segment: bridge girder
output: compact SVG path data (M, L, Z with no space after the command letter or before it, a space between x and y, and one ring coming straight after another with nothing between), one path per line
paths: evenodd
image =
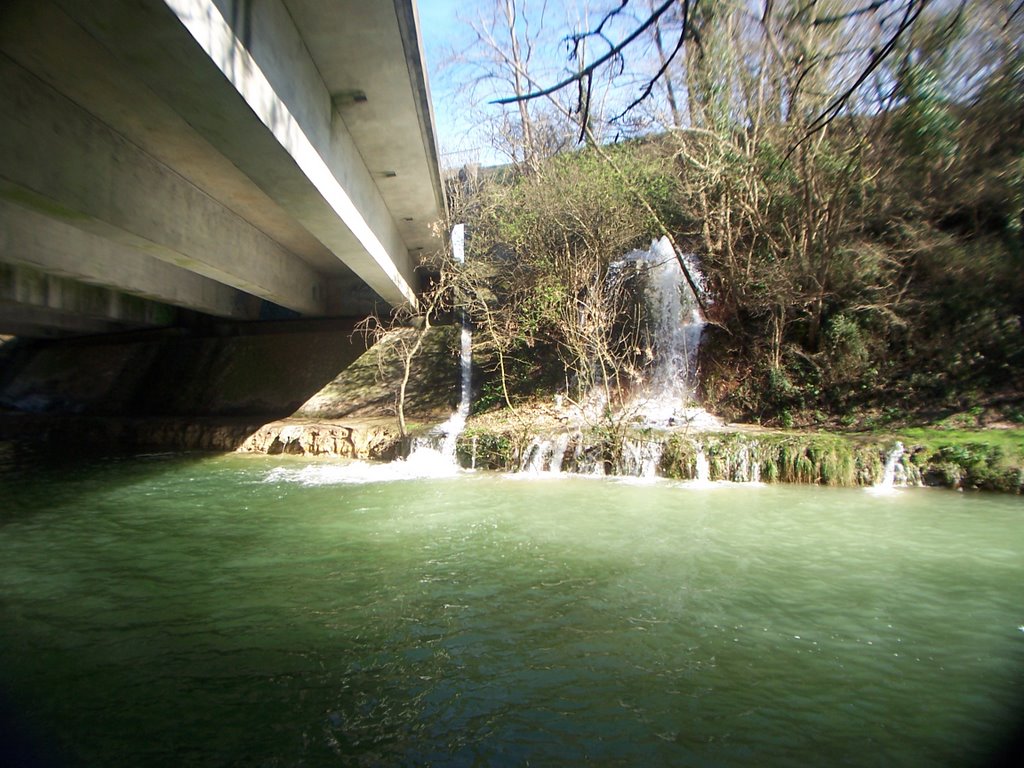
M438 246L429 227L444 211L429 99L412 0L370 3L352 0L8 0L0 16L0 250L0 261L177 307L239 320L258 316L260 299L309 317L364 314L374 303L416 303L416 260ZM7 304L0 319L15 315Z

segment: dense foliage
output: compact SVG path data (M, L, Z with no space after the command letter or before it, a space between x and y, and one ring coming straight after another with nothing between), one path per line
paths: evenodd
M628 280L612 280L609 265L632 248L647 248L658 227L658 210L668 215L676 208L678 180L671 162L641 146L614 147L615 169L591 151L551 157L537 172L490 179L468 190L465 215L471 235L466 267L459 269L455 282L459 305L467 309L478 330L475 340L479 357L490 355L499 374L481 400L483 407L499 398L512 406L515 393L527 394L538 386L559 390L573 399L599 388L612 395L642 375L644 348L636 301ZM643 194L651 209L638 204L637 191Z
M468 307L495 375L486 386L484 405L541 389L576 397L598 385L611 393L640 377L649 348L628 290L609 278L609 263L664 233L698 256L707 280L710 327L704 347L703 380L705 403L723 416L773 423L863 423L865 416L895 420L932 411L963 410L981 401L1020 402L1024 363L1024 71L1020 18L1002 24L1000 3L981 3L971 19L961 12L934 13L875 76L876 99L861 99L822 127L819 118L833 100L828 69L800 66L809 56L825 61L842 41L842 28L811 23L797 8L777 18L777 28L740 23L744 4L721 2L692 23L705 25L700 54L691 56L674 89L688 95L686 124L643 140L564 153L459 186L454 210L472 231L468 264L455 279L459 301Z

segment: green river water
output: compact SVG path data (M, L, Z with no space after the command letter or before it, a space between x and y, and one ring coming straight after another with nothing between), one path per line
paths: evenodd
M870 766L984 765L1007 756L1024 704L1024 503L1018 498L909 488L887 495L824 488L630 482L581 478L527 479L475 473L436 479L395 480L385 471L265 457L155 456L31 468L10 458L0 471L0 692L7 765L141 766L553 765Z

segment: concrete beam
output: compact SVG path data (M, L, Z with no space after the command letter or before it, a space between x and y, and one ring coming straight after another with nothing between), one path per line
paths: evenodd
M4 9L0 23L0 51L100 120L158 162L169 167L324 275L347 273L343 264L203 137L91 35L50 0L3 0Z
M119 324L111 322L67 314L63 312L21 304L0 299L0 328L3 334L21 338L58 338L70 336L112 333L124 329Z
M336 118L331 98L285 6L278 0L242 4L204 0L141 0L128 4L114 0L58 0L58 4L201 134L378 293L392 304L415 303L412 266L408 251L371 175L341 120Z
M163 0L298 167L311 187L278 194L277 200L382 297L393 304L416 303L412 262L407 248L377 186L390 178L387 169L378 169L375 179L342 120L335 115L333 99L285 3L273 0L241 6L234 0ZM222 147L267 192L281 188L277 173L243 155L235 158L230 147Z
M120 291L148 299L220 317L241 320L257 319L259 315L259 300L233 288L161 261L138 249L105 239L34 211L0 200L0 261L27 266L49 274Z
M433 117L414 0L363 2L359 0L284 0L328 90L333 96L336 113L351 136L371 173L394 171L396 175L377 179L377 185L408 247L415 252L431 252L442 245L432 226L445 212L445 195L440 176Z
M84 285L74 281L49 275L26 267L0 263L0 333L29 336L47 336L71 334L90 334L171 324L174 319L174 310L170 307L127 295L101 287Z
M5 56L0 56L0 89L5 95L5 109L0 111L0 155L5 159L0 171L0 196L92 233L145 252L154 257L302 313L318 314L323 312L323 293L320 278L307 264L208 195Z

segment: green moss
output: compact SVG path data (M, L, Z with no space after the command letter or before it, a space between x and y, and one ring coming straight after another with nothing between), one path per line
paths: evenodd
M461 434L457 442L457 452L459 463L463 466L474 466L479 469L487 469L499 471L511 471L517 467L517 449L518 441L509 433L497 433L471 428Z
M952 430L932 427L903 430L900 438L916 447L910 460L919 468L926 482L955 487L1020 493L1024 484L1024 429L976 430Z
M1001 447L1007 456L1024 460L1024 428L998 429L947 429L935 427L921 427L902 430L896 435L905 442L932 447L971 444Z
M756 467L761 481L827 485L835 487L872 486L882 478L884 463L898 440L906 445L901 465L909 483L1019 493L1024 485L1024 466L1018 446L1020 435L988 432L960 433L931 432L915 435L839 434L782 431L750 433L667 434L662 436L648 433L630 435L607 430L596 430L582 436L585 452L615 468L625 439L661 440L663 448L658 472L661 477L686 480L695 478L697 453L702 450L708 462L711 480L748 480ZM468 467L475 453L475 467L505 471L517 469L521 452L532 436L519 430L480 429L471 425L459 441L460 460Z
M662 476L673 479L690 479L693 475L693 466L696 454L696 445L692 440L688 440L678 435L671 435L664 444L659 470Z

